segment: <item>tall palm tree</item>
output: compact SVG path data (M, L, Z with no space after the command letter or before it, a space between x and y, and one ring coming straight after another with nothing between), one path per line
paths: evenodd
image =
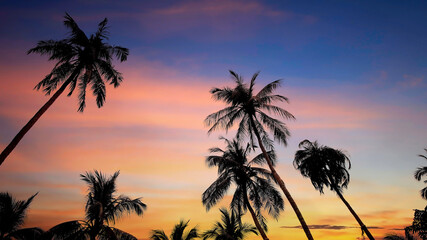
M186 228L187 228L189 221L184 222L182 219L178 224L175 225L169 238L163 230L153 230L151 234L150 239L155 240L191 240L199 237L197 227L192 228L186 233L184 233Z
M327 187L334 191L344 203L361 227L362 231L367 235L370 240L374 239L371 233L350 205L343 196L342 193L343 189L348 187L350 176L346 166L350 169L351 165L349 158L341 151L325 146L319 146L317 142L311 142L308 140L304 140L299 145L299 147L304 149L296 151L294 162L294 167L299 170L304 177L310 178L314 188L322 194L324 187Z
M32 196L26 200L23 201L14 199L9 193L5 192L0 192L0 240L9 240L16 239L14 240L35 239L40 238L43 232L40 228L20 228L24 223L24 222L28 208L37 193Z
M427 175L427 166L423 166L425 167L420 167L415 171L414 176L416 180L421 181L421 178L425 175ZM426 199L427 201L427 186L420 191L422 198ZM421 154L417 156L419 156L427 160L427 155L421 155ZM425 150L427 154L427 148L423 149ZM427 183L427 180L425 180L424 183Z
M62 85L18 133L0 155L0 166L24 136L43 114L64 91L69 86L69 91L68 96L70 96L77 86L79 92L78 96L79 102L79 106L78 111L83 112L86 105L85 101L86 89L89 85L96 99L97 107L102 107L105 101L106 93L105 83L109 83L115 87L119 86L123 79L121 74L114 67L112 63L113 57L117 58L121 62L126 61L129 53L128 49L118 46L112 46L104 41L108 39L107 22L106 18L99 23L97 32L89 37L82 31L74 20L70 15L66 14L64 24L70 31L70 35L65 39L57 41L53 40L39 41L36 47L29 50L28 53L38 53L42 55L48 55L50 61L57 61L51 72L41 81L35 87L36 90L43 89L47 96L57 89L57 85Z
M57 239L71 240L78 239L88 239L93 240L97 239L101 240L106 239L136 240L136 238L130 234L110 226L118 220L125 214L135 213L139 216L142 216L143 212L146 208L145 204L141 202L140 198L132 199L123 195L116 196L116 180L120 171L115 172L111 177L107 177L100 172L95 170L94 173L88 172L80 175L82 180L88 184L89 190L85 209L86 213L85 220L78 220L62 223L52 228L48 232Z
M255 224L263 239L267 240L268 238L264 230L268 230L264 218L261 214L261 209L266 209L268 213L277 219L280 213L284 208L283 200L280 194L271 183L273 178L270 172L258 166L266 162L262 153L249 161L247 157L251 149L250 144L247 144L246 148L242 147L237 140L230 141L223 138L227 144L226 151L219 148L211 148L210 152L215 154L207 157L206 161L209 167L218 166L218 178L208 188L202 195L202 201L208 210L224 197L233 182L236 186L232 200L230 204L230 208L235 210L239 214L249 210ZM273 151L269 151L268 154L271 159L275 160L275 156ZM253 209L252 204L256 210Z
M224 208L221 208L220 211L222 215L221 218L221 222L216 222L214 226L209 230L208 230L202 234L203 240L211 239L220 240L244 240L247 234L253 233L257 235L256 227L246 223L241 223L241 214L234 212L236 211L231 211L231 213Z
M313 240L311 233L295 201L286 187L284 182L275 170L273 163L267 153L268 149L273 150L273 142L265 129L269 130L273 135L274 139L285 145L287 144L287 138L290 134L285 124L279 120L268 115L265 111L275 114L284 119L294 119L293 115L287 111L277 106L271 104L275 101L284 102L288 102L288 98L274 93L275 89L280 86L281 80L277 80L270 83L265 86L255 95L254 90L255 81L259 73L253 75L249 85L245 84L242 77L230 70L231 75L236 85L234 88L225 87L223 88L214 88L210 91L215 100L222 101L230 106L207 116L204 123L210 127L208 134L220 128L227 130L231 128L235 122L240 121L237 131L237 137L239 140L248 135L253 146L256 138L272 174L276 182L281 188L292 207L308 239Z

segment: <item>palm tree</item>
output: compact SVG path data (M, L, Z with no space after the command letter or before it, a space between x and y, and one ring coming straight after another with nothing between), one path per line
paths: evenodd
M323 194L323 188L327 187L334 191L344 203L361 227L363 233L367 235L370 240L374 239L370 232L350 205L345 199L342 194L343 189L348 187L350 176L347 170L347 163L350 170L351 164L349 158L341 151L325 146L319 146L317 142L311 142L308 140L304 140L298 146L304 150L298 150L295 155L294 163L294 167L299 170L304 177L310 178L314 188Z
M24 223L24 222L28 208L37 193L32 196L25 201L15 200L9 193L5 192L0 192L0 240L13 240L36 239L40 238L44 231L39 228L20 228Z
M249 224L245 223L241 223L241 214L236 213L235 211L231 211L231 213L224 208L221 208L220 211L222 215L221 218L222 222L216 222L214 226L209 230L208 230L202 234L203 240L211 239L220 240L241 240L245 239L246 235L250 233L258 234L255 227Z
M313 240L311 233L296 203L281 178L276 171L272 161L267 153L267 148L273 151L273 143L265 129L266 128L273 134L274 139L285 145L287 144L287 137L291 134L284 123L268 115L264 111L275 114L284 119L294 119L293 115L287 111L279 107L271 104L275 101L284 102L288 102L288 98L281 95L273 94L274 90L280 86L281 80L277 80L270 83L263 87L258 93L254 95L253 90L258 73L254 74L250 82L249 86L243 82L243 78L234 72L230 70L231 75L236 84L234 88L225 87L223 88L214 88L210 90L215 100L222 101L229 105L229 106L206 117L205 124L211 127L207 133L210 133L217 129L222 128L227 131L233 126L236 121L240 121L237 131L237 137L239 140L246 136L250 137L250 142L253 147L256 138L276 183L280 186L298 218L306 235L309 240Z
M62 223L52 228L48 232L57 239L71 240L78 239L88 239L93 240L98 239L100 240L107 239L136 240L136 238L130 234L110 226L110 224L114 224L118 220L125 214L135 213L139 216L142 216L143 212L146 208L145 204L141 202L140 198L132 199L123 195L115 196L116 188L116 180L120 171L115 172L111 177L107 177L100 172L95 170L94 173L88 172L80 175L82 180L88 184L89 190L85 209L86 213L85 220L78 220Z
M208 210L224 197L233 182L237 186L230 204L230 208L234 210L239 214L249 210L255 224L263 239L267 240L268 238L264 231L267 227L261 214L261 209L266 209L268 213L277 219L280 213L284 208L283 200L280 194L272 184L271 180L273 179L271 173L264 169L256 166L265 163L265 158L261 153L250 161L246 158L251 149L250 144L247 144L246 148L242 147L237 140L230 141L223 138L227 145L226 151L216 147L210 149L210 153L219 153L220 155L212 155L207 157L206 161L209 167L217 166L219 177L208 188L202 195L202 201ZM273 151L269 151L268 154L271 159L275 160L275 156ZM256 210L253 209L252 204Z
M427 166L423 166L425 167L420 167L415 171L414 176L416 180L421 181L421 178L425 175L427 175ZM422 198L426 199L427 201L427 186L420 191ZM425 155L421 155L421 154L417 156L419 156L427 160L427 156ZM425 150L427 154L427 148L423 149ZM424 181L424 183L427 183L427 181Z
M191 228L185 235L184 231L188 225L189 221L184 222L182 219L178 224L175 225L170 236L170 238L167 236L163 230L153 230L151 234L150 239L155 240L191 240L199 237L197 227Z
M79 92L78 96L79 102L79 106L78 111L83 112L86 105L85 101L86 89L90 85L96 100L97 106L102 107L105 101L106 93L105 83L111 84L115 87L119 86L123 79L121 74L113 66L112 62L113 56L122 62L127 60L129 52L127 48L107 44L104 40L108 40L107 22L106 18L99 23L97 32L89 37L82 31L74 20L70 15L66 14L64 24L70 31L69 37L65 39L57 41L53 40L39 41L36 47L29 50L27 54L36 53L49 56L49 60L56 61L55 65L51 72L40 82L35 87L36 90L43 89L47 96L57 89L58 85L63 84L18 133L0 155L0 166L24 136L43 114L64 91L69 86L69 90L68 97L72 94L77 86Z

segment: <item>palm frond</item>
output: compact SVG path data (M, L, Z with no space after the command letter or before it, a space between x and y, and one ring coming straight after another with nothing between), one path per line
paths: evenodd
M35 228L26 228L17 230L9 234L8 233L8 238L10 238L16 240L37 240L42 239L44 232L41 228L33 227Z
M64 17L65 18L64 23L64 24L70 31L70 42L83 46L88 45L89 41L89 40L86 35L79 27L72 17L67 13L66 14Z
M163 230L152 230L151 234L150 239L155 240L169 240L168 236L167 236Z
M218 179L213 182L204 192L202 195L202 201L208 211L213 205L214 205L221 199L222 199L225 194L229 188L231 184L231 176L228 175L227 172L223 172L218 178Z

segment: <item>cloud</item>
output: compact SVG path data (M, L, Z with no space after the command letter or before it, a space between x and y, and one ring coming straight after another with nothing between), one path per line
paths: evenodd
M260 1L240 1L220 0L208 1L183 1L168 7L155 9L153 11L136 15L144 29L148 30L151 36L170 36L178 34L185 36L191 36L192 39L215 40L234 40L243 39L253 35L265 25L265 22L276 23L293 20L306 24L312 24L316 22L317 18L313 16L295 13L290 11L279 10Z
M407 88L412 88L417 87L422 85L424 80L424 76L415 76L406 74L402 76L404 80L398 82L398 87Z
M340 230L354 228L359 228L361 227L349 226L335 225L331 225L325 224L327 225L309 225L308 227L311 229L315 229L315 230L319 229L334 230ZM281 226L281 228L299 229L303 228L300 226ZM369 229L383 229L382 227L374 226L370 226Z

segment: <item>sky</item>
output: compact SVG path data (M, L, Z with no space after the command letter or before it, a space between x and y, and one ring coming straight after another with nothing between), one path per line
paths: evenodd
M218 137L232 138L233 134L219 131L209 135L203 121L206 116L226 106L214 101L208 91L213 87L233 86L228 70L233 70L248 80L258 71L257 89L276 79L284 79L277 93L289 97L289 104L278 104L296 116L296 120L285 121L291 133L287 146L276 145L278 160L277 169L310 226L315 239L362 239L361 231L353 217L335 194L326 190L322 195L294 169L292 162L299 143L305 139L346 151L352 163L350 184L343 194L378 240L388 233L404 233L401 229L411 223L414 209L423 209L426 203L418 192L425 185L412 177L416 168L427 164L417 154L426 154L427 142L427 59L424 55L427 51L427 3L420 1L236 1L224 0L176 1L0 1L0 148L4 148L19 130L48 99L43 93L32 89L54 66L46 57L27 53L39 40L62 39L68 35L62 21L67 11L87 34L95 32L99 22L108 17L109 43L129 48L130 54L127 62L115 63L115 68L123 74L124 80L119 88L107 87L106 105L98 110L93 96L88 96L85 113L78 113L77 95L61 96L28 133L13 152L0 167L0 190L9 192L18 199L25 199L38 192L27 214L25 227L40 227L46 230L62 222L84 218L85 196L87 189L79 174L96 169L108 175L120 170L117 182L119 194L142 198L147 208L142 218L134 215L123 217L115 226L142 239L148 239L151 229L163 229L168 233L180 219L190 220L190 225L205 231L221 216L218 209L229 205L231 192L215 207L207 212L201 202L201 194L217 177L216 169L207 167L204 160L212 146L225 147ZM285 209L277 220L267 216L270 239L306 239L290 204L285 199ZM243 220L252 223L252 219L246 215ZM260 238L252 235L249 240Z

